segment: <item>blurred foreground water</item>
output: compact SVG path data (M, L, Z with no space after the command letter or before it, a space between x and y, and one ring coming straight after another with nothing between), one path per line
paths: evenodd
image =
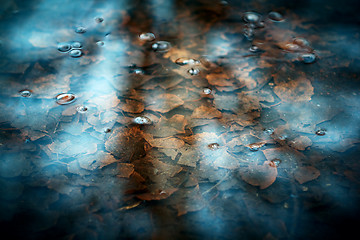
M356 234L359 222L360 150L360 82L360 15L357 1L276 1L136 0L131 1L29 0L4 0L0 7L0 228L5 239L303 239L345 239L347 235Z

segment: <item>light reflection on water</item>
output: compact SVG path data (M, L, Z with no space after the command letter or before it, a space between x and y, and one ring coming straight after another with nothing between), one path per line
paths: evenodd
M359 56L357 25L342 20L333 26L328 12L322 17L330 19L328 24L305 11L303 6L290 6L284 1L257 4L230 0L227 4L202 1L107 1L33 1L25 2L8 0L1 7L0 64L1 88L0 117L0 187L1 228L16 237L35 239L54 237L69 239L182 239L187 238L232 239L241 236L245 239L267 239L336 238L347 231L355 233L359 180L359 91L358 76ZM296 37L306 38L314 49L301 50L316 55L316 62L307 64L301 61L301 54L285 48ZM72 59L67 52L57 50L60 42L81 42L81 56ZM243 22L243 13L251 11L262 13L263 28ZM68 105L56 105L56 96L62 93L73 93L77 99L62 98ZM267 18L268 13L278 9L285 21L276 21ZM319 1L309 1L310 12L319 13ZM153 33L156 38L146 42L138 38L143 33ZM200 60L190 64L175 64L179 58ZM165 51L158 51L152 46L169 41ZM74 30L82 26L87 30L80 34ZM338 16L353 12L346 8ZM260 51L248 51L255 44ZM245 37L250 28L254 35ZM271 165L272 160L279 162L279 166ZM324 129L324 135L315 133ZM269 134L265 129L274 129Z

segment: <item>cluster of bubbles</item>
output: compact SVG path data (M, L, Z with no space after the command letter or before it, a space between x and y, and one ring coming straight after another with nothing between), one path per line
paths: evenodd
M302 38L294 38L292 42L284 45L283 49L288 52L292 52L300 54L299 55L299 60L307 64L308 64L312 63L316 61L316 55L314 54L314 50L306 39Z
M75 41L73 42L62 42L58 44L58 51L65 53L69 53L70 56L74 58L78 58L78 57L82 56L82 50L81 52L82 44L79 42Z
M148 125L152 123L151 119L147 118L149 117L143 116L138 117L134 118L133 122L136 124L143 125Z

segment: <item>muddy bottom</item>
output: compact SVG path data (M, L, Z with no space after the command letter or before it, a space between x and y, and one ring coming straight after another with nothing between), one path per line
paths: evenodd
M5 239L263 239L342 239L356 233L359 224L360 148L360 76L359 7L356 1L260 1L154 0L148 1L4 0L0 7L0 227Z

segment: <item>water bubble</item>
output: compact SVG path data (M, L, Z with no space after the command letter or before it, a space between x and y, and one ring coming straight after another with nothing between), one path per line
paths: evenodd
M132 69L131 68L130 73L133 73L137 75L143 75L144 73L144 71L143 70L139 68L134 68L136 69Z
M271 163L276 167L278 167L280 165L281 161L280 159L275 159L271 160Z
M188 73L191 75L198 75L200 72L200 70L196 68L192 68L188 70Z
M194 59L188 58L179 58L175 60L175 63L182 66L185 65L193 65L200 64L200 61Z
M315 134L319 136L324 136L326 134L326 130L324 129L320 129L316 131Z
M100 23L104 21L105 20L101 17L96 17L95 20L95 22Z
M270 135L274 133L274 129L272 128L267 128L263 130L265 131L264 132Z
M154 38L156 38L154 34L150 32L146 33L143 33L139 35L139 39L145 41L152 41L156 39Z
M63 52L67 52L71 50L71 45L68 43L62 42L64 43L59 43L58 46L58 51Z
M279 13L277 12L271 12L268 14L268 18L273 21L275 22L279 22L284 20L283 16Z
M55 97L56 101L59 105L64 105L72 103L76 100L76 96L74 94L70 93L62 93L60 94L59 94Z
M75 31L77 33L82 34L86 32L86 28L81 26L80 26L76 28Z
M71 47L75 49L83 48L82 47L82 43L75 41L71 43Z
M310 44L306 39L302 38L295 38L294 40L293 38L293 43L298 45L302 47L310 47Z
M261 15L257 13L253 12L246 12L243 17L244 21L250 23L256 23L260 21L261 17Z
M165 41L159 41L157 42L152 45L152 49L156 52L166 52L170 50L171 46L171 44L169 42Z
M204 88L203 91L204 94L208 95L212 93L212 89L208 88Z
M284 49L288 51L295 52L302 51L302 47L296 44L290 43L288 45L287 43L284 47Z
M152 122L149 118L145 116L140 116L142 117L137 117L133 120L134 122L134 123L142 125L148 125L152 123Z
M250 47L249 50L251 52L255 53L259 51L260 50L258 46L254 45Z
M19 92L22 97L26 97L27 98L31 96L32 94L33 93L29 90L25 89L20 91Z
M212 143L208 145L208 147L209 149L214 151L215 150L219 149L220 147L221 146L217 143Z
M316 56L314 54L310 53L309 54L305 54L301 55L301 58L302 62L309 64L315 62L316 58Z
M79 106L76 108L77 112L82 113L83 113L87 112L88 108L85 106Z
M98 41L95 43L99 46L104 46L104 42L102 41Z
M111 131L111 129L109 128L104 128L103 132L104 131L106 133L112 132Z
M250 41L253 39L254 35L254 29L251 27L247 27L249 28L245 28L244 31L244 36Z
M82 51L78 49L73 49L75 50L71 50L69 53L70 56L74 58L77 58L82 56Z

